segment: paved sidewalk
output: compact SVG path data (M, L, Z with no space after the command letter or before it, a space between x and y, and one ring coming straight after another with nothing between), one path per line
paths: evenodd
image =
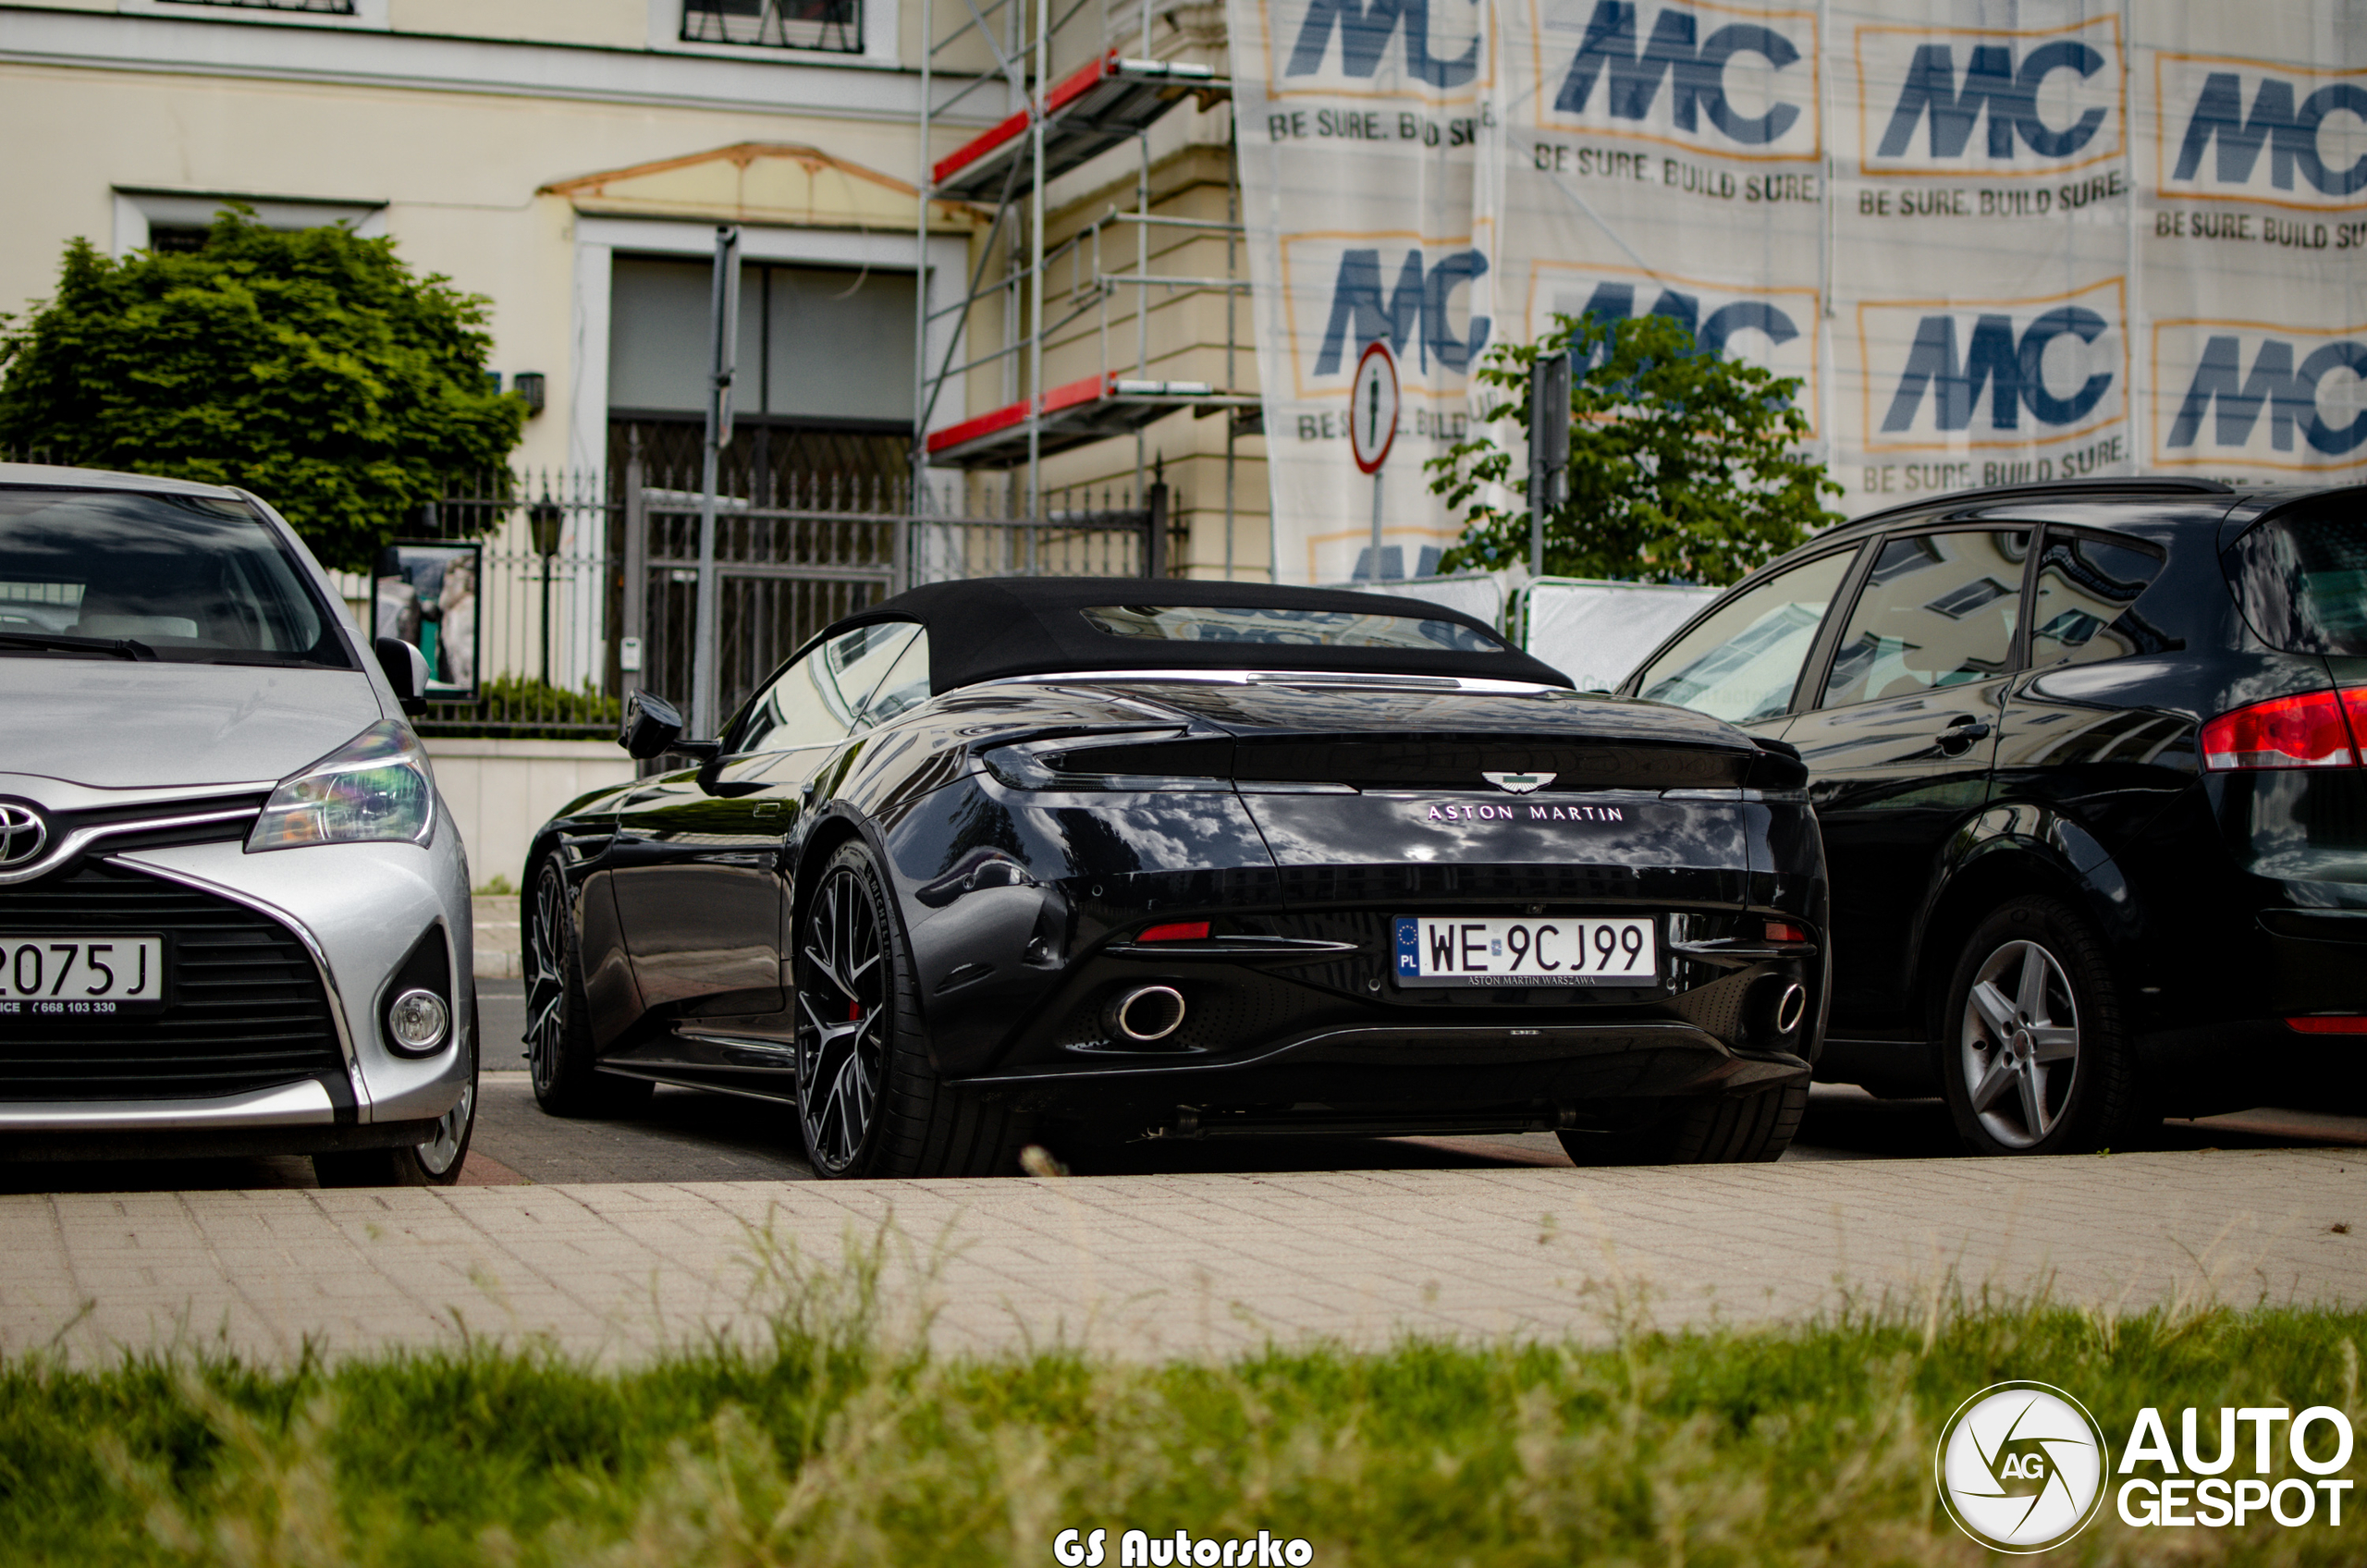
M473 974L480 979L519 979L523 973L521 950L520 896L476 893L472 895L472 936Z
M937 1306L933 1338L945 1349L987 1350L1066 1339L1121 1355L1212 1354L1318 1336L1373 1345L1404 1331L1465 1336L1600 1334L1615 1303L1646 1293L1661 1324L1794 1317L1887 1293L1913 1302L1946 1280L2134 1308L2164 1300L2367 1303L2367 1162L2349 1150L2189 1152L2012 1162L1895 1161L1595 1171L1519 1169L1147 1176L1040 1181L552 1185L427 1191L270 1191L0 1196L0 1345L14 1353L53 1343L81 1362L178 1341L286 1358L309 1336L330 1352L458 1342L463 1333L623 1360L717 1330L756 1333L763 1315L748 1299L758 1225L810 1258L835 1264L846 1235L893 1228L890 1300Z

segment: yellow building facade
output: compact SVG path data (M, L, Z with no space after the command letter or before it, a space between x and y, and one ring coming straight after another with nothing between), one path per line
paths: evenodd
M1018 253L981 204L919 200L921 170L1021 106L999 80L934 118L923 149L924 36L950 34L971 10L958 0L925 19L919 0L68 0L0 6L0 145L7 146L11 222L0 227L0 310L20 315L52 288L65 244L78 235L113 254L184 242L227 201L245 202L275 227L337 221L394 239L407 263L491 300L492 366L510 387L539 375L543 399L516 459L528 470L608 472L628 435L653 460L695 455L706 268L718 222L742 226L740 450L762 440L773 464L902 469L915 403L914 334L926 331L938 361L1022 325L992 299L969 313L969 337L954 342L960 300L1007 275ZM1266 576L1265 481L1254 424L1184 411L1142 432L1140 460L1163 467L1182 532L1172 570L1195 575ZM1163 375L1255 391L1245 296L1122 288L1049 337L1041 375L1050 386L1147 343ZM1214 98L1165 116L1143 147L1115 151L1047 185L1043 229L1051 243L1134 200L1146 165L1155 208L1224 221L1232 197L1230 105ZM1137 49L1148 17L1152 53L1223 67L1222 36L1209 7L1074 10L1057 35L1052 75L1106 48ZM1139 443L1126 437L1059 454L1042 468L1046 486L1132 484ZM951 378L927 414L942 429L1027 394L1003 364ZM1187 256L1195 271L1246 270L1212 229L1163 241L1157 272ZM976 41L932 61L927 88L941 103L994 63ZM943 470L931 488L968 505L997 480Z

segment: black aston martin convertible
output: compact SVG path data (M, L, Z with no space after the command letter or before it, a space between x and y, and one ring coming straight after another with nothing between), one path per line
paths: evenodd
M813 1167L830 1177L1013 1172L1025 1144L1291 1133L1554 1130L1580 1163L1773 1159L1803 1108L1827 996L1825 869L1799 762L1790 749L1674 706L1582 693L1481 623L1419 601L1349 592L1155 580L1024 579L942 583L900 594L827 628L758 689L715 739L685 739L675 709L647 694L630 704L620 741L638 759L671 753L698 765L582 798L541 828L529 852L524 913L532 1084L544 1109L562 1116L618 1109L664 1082L791 1104Z

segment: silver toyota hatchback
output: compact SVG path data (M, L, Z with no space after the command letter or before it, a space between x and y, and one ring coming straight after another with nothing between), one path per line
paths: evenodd
M0 1158L308 1153L324 1185L446 1184L458 1179L472 1129L478 1055L467 861L406 715L418 709L427 673L417 650L388 639L368 647L319 566L280 516L251 493L189 483L66 468L0 464Z

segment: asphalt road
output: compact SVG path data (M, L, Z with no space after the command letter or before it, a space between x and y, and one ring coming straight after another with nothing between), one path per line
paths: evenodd
M521 1058L507 1046L522 1033L525 1008L520 981L483 981L479 998L488 1050L466 1184L812 1180L785 1106L663 1087L631 1118L568 1121L545 1115L535 1105ZM1075 1174L1554 1167L1569 1163L1551 1134L1419 1138L1296 1138L1238 1142L1140 1144L1072 1158ZM1958 1153L1947 1113L1937 1101L1883 1101L1850 1087L1819 1085L1787 1161L1952 1157ZM313 1185L309 1160L286 1158L0 1164L0 1192L211 1190ZM2168 1149L2367 1146L2367 1118L2264 1109L2201 1121L2165 1123L2156 1146Z

